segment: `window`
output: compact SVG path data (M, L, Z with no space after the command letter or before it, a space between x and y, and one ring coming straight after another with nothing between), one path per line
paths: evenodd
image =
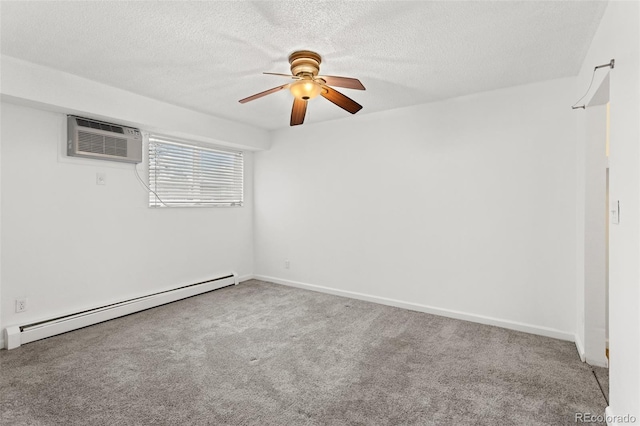
M171 141L151 136L149 140L149 207L202 206L241 206L243 202L243 153L215 149L184 143Z

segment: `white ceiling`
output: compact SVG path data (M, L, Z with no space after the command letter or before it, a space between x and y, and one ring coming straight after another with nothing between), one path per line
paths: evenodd
M238 104L239 99L288 82L285 78L263 75L263 71L289 73L288 54L295 50L310 49L322 54L321 74L356 77L366 86L367 91L338 89L364 106L359 115L510 86L576 75L606 7L606 1L579 1L411 2L386 1L370 2L275 1L253 2L62 2L1 1L0 5L1 21L1 50L3 54L43 65L184 107L267 129L288 127L292 98L286 90L246 104ZM306 123L348 117L348 113L319 97L308 104Z

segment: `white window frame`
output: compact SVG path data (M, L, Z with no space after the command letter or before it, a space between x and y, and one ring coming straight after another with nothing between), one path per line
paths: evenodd
M147 156L149 185L149 207L230 207L243 205L244 191L244 156L242 151L236 151L184 141L178 141L156 135L150 135L148 139Z

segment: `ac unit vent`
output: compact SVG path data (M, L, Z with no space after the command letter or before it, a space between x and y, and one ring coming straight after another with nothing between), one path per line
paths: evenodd
M98 129L116 133L124 134L124 131L122 127L103 123L94 121L89 121L81 118L77 118L76 121L79 126L84 127Z
M68 129L69 137L67 151L68 155L96 159L137 163L142 161L142 138L139 130L131 127L121 126L80 117L68 116Z
M127 140L122 138L116 138L108 136L93 134L82 131L78 131L78 151L89 153L105 154L110 155L115 155L121 157L127 157Z

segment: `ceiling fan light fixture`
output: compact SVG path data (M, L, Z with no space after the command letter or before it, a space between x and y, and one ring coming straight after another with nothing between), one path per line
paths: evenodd
M295 98L304 100L308 100L312 99L316 97L320 94L322 89L320 84L310 79L303 79L295 82L290 85L290 91Z
M360 90L366 89L358 79L347 77L319 75L320 55L311 51L303 50L290 53L289 62L291 66L291 75L267 72L263 73L295 79L294 83L288 83L256 94L240 100L242 104L261 98L265 96L288 88L294 97L291 113L290 125L295 126L303 124L306 113L308 101L320 95L326 99L349 113L354 114L362 109L361 105L330 86L334 86Z

